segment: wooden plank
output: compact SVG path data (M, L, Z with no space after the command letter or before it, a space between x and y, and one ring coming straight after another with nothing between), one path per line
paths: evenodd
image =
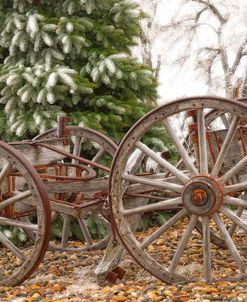
M86 193L90 192L91 193L101 191L108 190L109 182L108 178L97 178L93 179L89 180L91 181L70 182L61 182L57 181L51 182L44 182L47 192L50 194L56 193L77 192L81 192Z
M52 211L57 211L55 212L66 214L72 216L76 218L79 217L79 213L78 212L73 205L69 205L69 204L62 203L52 200L50 200L51 208Z
M65 157L64 156L60 154L50 150L46 148L35 145L26 144L17 143L19 144L11 144L14 148L20 151L22 155L24 155L32 166L46 164L58 161L63 159ZM69 145L65 146L60 142L49 142L49 144L57 148L65 151L68 152L70 151L70 147ZM6 164L6 160L0 159L0 168L1 168Z
M68 243L69 236L70 224L70 216L66 214L63 214L63 223L62 236L61 245L63 248L67 247Z
M85 240L89 246L92 245L92 239L88 228L86 223L84 219L80 217L80 218L77 219L78 222L80 226L80 228Z

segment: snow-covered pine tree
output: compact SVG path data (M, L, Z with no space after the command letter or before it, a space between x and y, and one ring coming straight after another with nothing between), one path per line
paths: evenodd
M144 99L156 98L156 89L157 83L149 66L141 64L132 57L130 49L135 43L136 38L140 35L140 21L143 16L137 4L126 0L1 0L0 9L0 135L3 140L31 137L35 134L55 125L58 113L70 115L76 124L80 123L103 132L118 141L132 124L149 109Z

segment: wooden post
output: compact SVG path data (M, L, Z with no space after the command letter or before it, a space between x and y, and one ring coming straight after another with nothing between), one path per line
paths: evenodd
M71 118L70 117L62 116L58 116L58 120L57 135L58 138L65 138L64 141L64 145L68 145L69 143L68 139L66 139L69 135L69 129L65 126L67 126L67 123L71 122Z
M120 239L117 237L117 243L113 243L113 238L111 238L105 252L104 256L99 264L95 269L95 273L98 280L99 284L104 284L106 280L111 279L110 282L113 278L111 273L118 267L124 256L126 251L122 244ZM127 164L126 171L134 171L138 167L140 167L144 158L144 153L137 148L129 159ZM126 202L130 207L134 207L144 205L149 201L145 198L136 198L133 200L126 200ZM135 214L128 217L129 223L134 230L137 228L137 222L140 221L140 214ZM116 274L115 279L119 276Z

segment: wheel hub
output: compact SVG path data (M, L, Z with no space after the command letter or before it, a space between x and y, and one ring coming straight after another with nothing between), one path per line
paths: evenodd
M198 206L202 206L206 203L208 199L208 195L206 191L207 190L199 189L195 189L192 193L191 199L192 203L193 203Z
M184 205L190 213L205 216L210 215L217 211L222 204L223 195L221 185L215 180L209 176L196 176L187 182L182 193L182 197Z

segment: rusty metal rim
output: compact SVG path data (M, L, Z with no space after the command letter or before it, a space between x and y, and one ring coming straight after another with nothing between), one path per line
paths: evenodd
M205 119L209 119L211 122L210 116L215 114L217 111L217 109L214 109L212 110L205 115ZM241 102L245 101L246 102L247 100L247 98L238 98L234 99L231 100ZM214 116L218 117L222 115L223 114L224 114L223 110L220 114ZM243 104L247 105L246 103L242 103Z
M36 144L44 147L54 151L70 158L73 159L77 160L85 164L87 164L103 170L109 172L111 172L109 168L103 165L96 163L90 161L75 155L71 154L60 149L44 143L43 144L42 139L50 138L49 139L50 142L53 137L55 142L58 138L58 141L62 139L57 137L57 128L52 128L41 134L35 137L33 140ZM74 136L78 136L85 137L90 139L93 134L94 138L97 143L102 144L107 144L106 149L105 149L110 155L114 156L115 153L118 147L117 146L110 138L99 132L95 130L90 129L79 126L68 126L67 128L69 132L69 135ZM82 135L76 135L78 131ZM25 143L30 143L31 145L31 142L27 142ZM39 144L39 140L41 141Z
M57 148L51 145L43 143L41 143L37 141L38 142L32 143L30 144L35 145L43 147L53 151L59 154L61 154L68 158L78 160L78 161L84 163L82 164L87 164L96 168L102 169L103 171L110 172L110 170L109 168L105 166L91 161L86 159L79 156L74 155L59 148Z
M88 135L94 134L100 138L108 143L112 150L108 150L108 153L109 151L111 155L114 155L118 147L116 143L111 139L105 135L95 130L84 127L78 126L67 126L68 129L73 136L73 131L81 131L87 134ZM45 137L46 136L52 135L56 136L57 130L57 128L53 128L51 129L50 129L41 134L40 134L33 138L34 141L39 140Z
M40 196L42 204L42 209L44 213L44 219L45 223L44 232L42 235L42 242L38 251L35 251L35 255L36 259L31 268L23 274L20 279L16 278L15 280L11 280L10 276L10 280L11 285L18 285L24 281L36 270L40 263L43 259L47 249L50 237L51 229L51 212L49 200L48 195L44 186L38 174L34 168L30 164L24 156L18 151L6 143L0 140L0 147L6 151L14 156L17 160L24 168L27 171L34 183Z
M120 228L123 228L121 216L117 219L114 214L113 205L112 201L115 200L117 209L116 210L117 215L119 216L120 210L117 205L121 202L116 198L119 193L111 191L115 182L117 186L117 178L121 173L121 168L118 172L118 166L122 164L119 161L119 157L124 156L123 162L125 165L127 160L126 158L134 148L134 141L140 139L143 134L149 129L149 127L163 119L180 112L190 109L199 109L207 106L201 102L211 100L212 103L207 107L210 108L221 109L217 107L217 103L223 102L226 103L227 111L236 114L240 117L246 117L247 113L247 106L239 101L233 100L232 99L212 96L192 96L194 97L181 98L167 103L151 111L134 124L134 125L127 133L120 144L118 149L114 157L110 177L109 189L110 195L109 197L110 209L112 217L112 223L116 232L127 250L138 263L152 274L158 278L169 283L177 282L192 281L190 280L186 280L181 276L169 273L167 270L161 269L162 265L155 261L152 257L148 256L149 262L153 264L157 268L151 267L147 267L146 261L142 259L142 253L144 256L144 252L138 252L133 239L125 229L125 235L121 233ZM235 105L243 109L236 112L236 108L230 108ZM201 101L198 103L190 106L191 101ZM146 120L150 118L151 120L148 125L145 124ZM130 241L135 246L133 247L130 246ZM137 130L143 129L137 134ZM152 120L152 118L156 115L156 118ZM123 238L128 235L128 239ZM227 106L228 103L231 111ZM181 105L180 109L178 105ZM130 143L132 139L133 143Z

